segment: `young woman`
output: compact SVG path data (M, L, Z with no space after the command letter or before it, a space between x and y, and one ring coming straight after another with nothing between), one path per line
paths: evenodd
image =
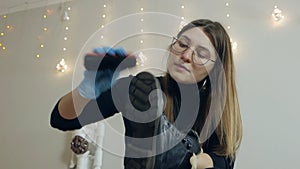
M231 47L230 38L220 23L204 19L200 19L187 24L178 34L174 39L169 49L170 53L167 64L167 71L166 75L157 79L146 73L139 73L137 77L129 78L131 87L134 87L134 91L130 90L130 100L136 109L142 108L150 102L134 102L135 97L144 97L139 94L135 94L136 89L148 98L149 92L148 86L156 85L150 90L161 87L165 95L163 115L167 118L167 121L177 128L183 125L190 126L190 130L196 132L200 137L200 141L196 143L202 148L201 151L193 151L197 156L188 155L188 162L199 169L205 168L232 169L234 165L236 154L241 142L242 134L242 124L235 83L235 73ZM80 128L85 125L111 116L120 111L117 107L113 100L112 90L101 82L106 78L96 75L96 86L102 90L96 92L92 89L93 93L91 97L87 94L90 87L94 85L95 77L90 86L84 81L88 81L89 74L86 71L85 78L78 88L64 96L59 101L52 112L51 119L51 125L61 130L72 130ZM186 168L188 165L179 165L187 161L186 153L181 158L179 154L182 149L176 141L176 146L170 147L167 152L160 152L160 155L155 154L151 157L144 157L139 159L135 157L131 157L125 158L124 164L125 168ZM128 117L124 117L126 136L143 137L148 137L159 133L144 134L138 135L145 132L135 130L140 126L128 121ZM180 124L180 118L187 116L195 117L194 120L184 122ZM101 116L93 114L91 110L96 105L101 110ZM112 55L125 55L124 51L111 49ZM172 133L162 138L175 139ZM189 148L196 145L187 145L187 149L183 151L190 152ZM193 99L194 94L199 97L199 100ZM184 138L179 144L185 144ZM146 129L151 128L148 122ZM191 136L186 139L190 141ZM95 53L102 53L96 50ZM162 125L162 121L160 121L159 125ZM190 89L194 91L186 91ZM185 96L187 92L189 96ZM197 100L197 104L193 103ZM192 108L196 105L196 109Z

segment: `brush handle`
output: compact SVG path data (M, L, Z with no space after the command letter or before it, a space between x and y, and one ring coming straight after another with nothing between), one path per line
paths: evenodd
M115 70L119 65L122 66L122 70L123 69L136 66L136 58L133 56L129 55L125 57L116 55L103 54L99 54L92 53L88 54L87 54L84 59L84 65L87 70L101 70L110 69Z

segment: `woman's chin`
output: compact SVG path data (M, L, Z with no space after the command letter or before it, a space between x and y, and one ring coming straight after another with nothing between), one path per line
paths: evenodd
M189 76L185 74L177 73L172 73L170 74L173 79L178 83L187 84L191 84L196 82L193 78L189 78Z

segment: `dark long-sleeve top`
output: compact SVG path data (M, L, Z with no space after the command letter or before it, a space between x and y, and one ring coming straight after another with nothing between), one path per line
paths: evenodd
M60 114L58 108L59 100L56 104L51 114L50 125L54 128L64 131L74 130L79 129L84 126L104 119L112 116L119 112L114 104L114 100L111 93L111 90L106 90L108 91L102 93L96 100L91 100L85 107L81 113L77 118L71 119L64 119ZM205 153L209 154L213 161L214 167L216 169L233 169L234 165L234 161L227 157L217 155L214 151L214 147L219 144L219 140L216 134L217 133L213 133L209 139L203 144L202 148ZM178 111L178 105L174 105L174 109ZM159 78L161 85L163 85L162 78ZM100 109L95 110L96 107Z

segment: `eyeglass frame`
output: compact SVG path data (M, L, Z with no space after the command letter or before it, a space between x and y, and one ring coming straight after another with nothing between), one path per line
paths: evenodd
M176 51L173 47L175 43L177 43L179 40L180 42L179 38L173 36L172 42L170 46L171 53L173 51L174 51L179 54L183 54L184 53L189 49L191 49L193 51L192 55L192 59L193 63L199 66L203 66L210 61L214 63L216 63L216 61L212 59L204 58L208 60L204 63L202 63L200 64L195 62L194 57L196 54L194 53L196 53L194 49L190 48L192 47L187 45L187 48L185 49L181 52Z

